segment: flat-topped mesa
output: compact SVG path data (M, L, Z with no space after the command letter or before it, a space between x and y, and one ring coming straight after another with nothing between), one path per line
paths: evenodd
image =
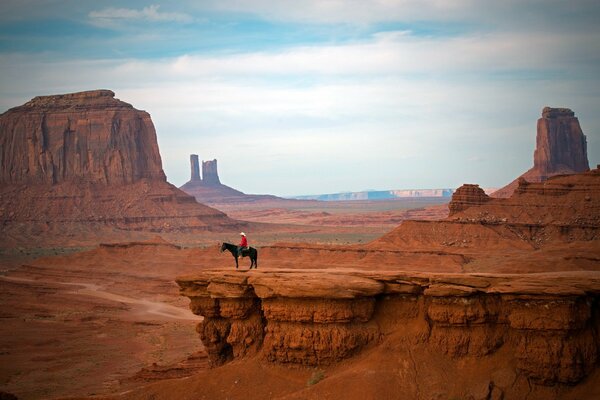
M202 162L202 180L205 185L221 185L221 183L218 175L217 166L217 159L205 161Z
M0 183L21 184L56 184L62 182L82 182L106 184L128 184L144 179L166 182L158 147L155 129L150 116L147 112L138 110L129 104L114 98L114 92L106 89L68 94L36 97L23 105L11 109L0 115Z
M451 202L449 204L449 211L450 209L449 217L472 206L485 204L487 202L492 199L485 193L485 191L480 188L478 184L464 184L453 193Z
M97 90L55 95L41 96L37 96L28 102L20 106L14 108L8 111L29 109L29 111L61 111L95 109L120 108L125 109L134 109L132 105L115 98L115 93L110 90L101 89Z
M22 225L26 225L38 238L39 232L56 232L47 230L48 226L60 233L56 235L42 235L46 241L63 235L93 242L97 239L97 229L112 235L112 230L104 230L104 226L127 230L146 231L223 231L240 225L219 211L198 203L191 197L167 182L163 169L154 126L149 114L115 98L109 89L51 96L39 96L21 106L13 108L0 115L0 225L4 226L0 239L17 237L22 241ZM19 234L10 234L12 229ZM39 231L39 225L46 227Z
M587 145L586 138L582 131L578 120L571 109L565 108L555 108L545 107L542 112L542 116L537 123L536 149L534 153L534 168L538 170L542 182L550 176L567 172L574 173L589 171L589 165L587 155Z
M569 108L555 108L547 106L543 108L542 113L542 118L549 118L570 117L574 117L575 113Z

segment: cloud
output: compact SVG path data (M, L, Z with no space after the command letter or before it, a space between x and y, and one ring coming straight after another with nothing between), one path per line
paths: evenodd
M188 180L187 154L198 151L203 158L218 158L223 182L244 191L283 194L319 193L370 187L385 189L408 187L456 187L465 181L500 187L530 167L535 137L535 121L544 105L572 107L578 113L588 140L591 165L600 155L600 119L596 110L600 97L600 81L597 75L599 36L578 32L475 31L452 36L422 36L400 29L340 43L290 46L269 51L193 53L154 59L54 59L52 54L3 54L0 63L0 110L25 102L36 95L104 88L115 90L117 97L151 113L156 128L166 173L172 182L179 185ZM152 11L120 9L99 10L94 18L112 21L152 21L152 15L167 16L157 8ZM468 160L476 154L482 155L475 169ZM359 171L369 171L370 176L358 180ZM508 163L506 155L518 155ZM125 40L125 34L113 40ZM240 171L240 163L249 166ZM248 176L262 176L255 181ZM365 169L354 171L361 164Z
M171 22L188 23L193 20L192 16L184 13L172 12L159 12L160 5L151 5L140 10L124 8L108 8L101 10L89 12L88 16L93 24L100 26L108 27L115 26L122 22L133 21L166 22Z

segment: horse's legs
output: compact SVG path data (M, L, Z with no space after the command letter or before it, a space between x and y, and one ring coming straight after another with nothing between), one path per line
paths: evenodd
M235 259L236 265L236 269L238 269L238 257L234 257Z

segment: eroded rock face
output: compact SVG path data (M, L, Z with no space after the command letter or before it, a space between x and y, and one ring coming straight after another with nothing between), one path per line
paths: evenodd
M0 115L0 222L4 224L2 234L31 241L22 231L43 232L58 224L65 229L57 229L69 237L75 237L92 225L91 235L98 225L130 230L168 231L173 230L217 230L236 227L237 223L218 211L198 203L191 197L168 183L163 170L154 127L149 114L115 98L115 94L107 89L69 94L37 97Z
M113 92L108 90L93 91L51 96L39 96L21 106L10 109L0 116L0 182L15 184L23 183L50 184L76 180L94 183L115 184L133 183L142 179L166 181L161 162L154 127L149 114L115 98Z
M330 364L356 354L369 345L383 343L390 337L403 336L402 346L422 345L432 353L444 354L459 363L462 358L489 356L503 349L514 355L506 367L514 363L530 379L542 385L574 384L586 377L597 365L600 342L597 332L600 327L598 297L600 286L600 274L561 273L560 289L554 274L522 275L431 274L402 272L369 273L356 271L344 272L286 270L264 272L254 271L244 274L221 271L210 271L177 280L182 294L191 298L190 309L205 319L197 328L213 364L217 365L237 357L258 354L271 362L316 365ZM291 282L300 283L296 291L280 287L283 274ZM315 283L315 293L307 289ZM343 289L339 282L347 282Z
M190 195L195 197L199 202L207 204L237 203L240 202L251 202L263 200L284 200L275 196L267 195L248 195L221 183L218 174L217 163L216 159L206 161L202 161L202 176L200 177L197 155L190 155L191 171L191 177L189 181L179 188Z
M578 119L574 116L574 112L567 108L556 108L544 107L541 117L537 123L536 149L534 155L534 166L540 173L542 181L555 174L565 173L565 170L569 170L573 173L589 171L586 138L581 129Z
M553 176L563 174L570 174L584 172L589 170L589 166L587 154L587 144L586 137L583 133L578 120L572 110L568 108L557 108L545 107L542 111L542 116L537 122L536 148L534 152L534 166L514 181L505 187L493 193L492 197L510 197L517 186L519 178L523 178L529 182L542 182Z
M457 192L460 197L451 203L452 213L445 221L406 221L389 233L366 245L372 249L397 249L430 251L434 249L454 250L480 249L497 250L501 248L536 249L576 242L586 243L592 247L600 238L600 169L594 169L580 174L553 176L543 182L533 183L521 178L511 198L485 198L481 191L473 195L473 187L462 187Z
M201 181L201 178L199 168L199 162L198 155L194 154L191 154L190 157L191 174L191 178L190 180L195 182L200 181Z
M490 197L476 184L464 184L456 190L452 195L452 199L449 205L450 215L451 215L464 210L470 206L483 204L490 200Z
M217 168L217 159L212 159L214 160L202 161L202 177L204 184L209 185L220 185L221 183L219 179Z

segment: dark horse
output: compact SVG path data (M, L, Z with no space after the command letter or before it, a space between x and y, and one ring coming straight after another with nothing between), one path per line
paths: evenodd
M250 247L247 249L242 251L242 257L246 257L249 256L251 260L251 264L249 269L252 269L252 267L257 268L257 251L254 247ZM223 243L221 247L221 252L228 250L234 256L236 264L236 269L238 269L238 246L230 243Z

